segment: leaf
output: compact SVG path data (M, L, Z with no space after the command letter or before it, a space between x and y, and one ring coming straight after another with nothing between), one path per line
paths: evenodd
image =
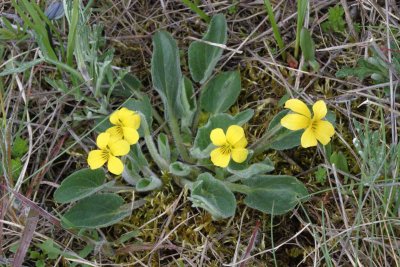
M181 162L175 162L171 164L170 163L169 169L170 173L176 176L184 177L189 175L191 173L192 167L189 165L185 164Z
M179 51L176 42L168 32L160 31L153 36L153 54L151 64L151 69L153 85L156 90L160 95L164 103L165 108L169 111L174 112L174 115L179 118L182 112L181 98L182 90L182 85L181 83L182 75L180 67Z
M191 155L196 158L205 158L209 157L209 152L215 147L211 144L210 135L211 131L216 128L222 128L226 132L227 128L231 125L242 125L251 119L255 111L248 109L239 113L234 116L227 114L216 114L211 116L208 121L207 124L199 128L195 139L194 144L190 151Z
M273 136L273 141L269 148L277 150L284 150L299 146L301 142L301 136L304 130L292 131L283 127ZM268 128L268 131L270 131L274 128L279 124L280 124L280 120L289 112L288 110L284 110L280 112L272 119Z
M348 163L345 155L340 151L338 152L334 152L330 157L330 162L331 164L335 164L336 168L341 171L347 173L349 173ZM347 176L346 177L347 179Z
M315 45L310 33L307 29L303 28L301 31L300 38L300 44L301 48L304 58L305 62L310 65L313 69L316 72L319 68L319 64L315 59Z
M258 175L259 176L254 176L248 179L243 180L243 183L249 187L249 192L244 200L245 204L252 208L256 209L269 214L280 215L292 210L299 202L300 197L303 201L308 194L306 187L294 177L290 176Z
M210 173L204 173L199 175L196 182L193 185L191 191L191 196L188 198L193 202L192 207L200 207L208 211L212 216L216 220L223 219L234 216L236 208L236 200L234 195L226 185L221 181L214 178Z
M388 76L387 71L383 71L381 66L379 66L379 62L372 60L370 60L374 58L370 58L367 60L363 59L359 59L356 66L354 67L349 67L341 68L343 69L337 71L335 75L338 78L345 78L350 76L354 76L361 80L365 79L367 77L371 76L375 74L379 74L383 76L383 77L387 77Z
M116 223L131 214L131 210L124 206L124 202L123 198L115 194L109 193L101 194L93 195L82 200L66 212L62 218L62 226L65 228L89 228L93 229L108 226Z
M139 173L143 171L143 169L149 166L148 162L144 156L139 143L134 145L135 146L131 146L131 149L129 153L126 157L126 159L124 169L122 175L123 179L130 184L134 186L136 185L138 181L142 179L141 175Z
M198 41L194 41L189 47L188 53L189 63L190 72L193 80L202 84L209 78L223 52L222 48ZM221 44L225 44L227 40L227 24L224 15L220 14L213 17L208 28L207 32L204 36L202 40L207 41L213 43Z
M130 98L135 92L139 91L142 86L142 85L139 79L134 75L130 73L126 73L120 81L114 88L112 92L112 95L118 97ZM109 88L105 88L105 94Z
M12 177L16 180L17 180L22 170L22 162L20 158L14 158L12 159L11 160L11 167Z
M28 141L19 137L17 137L14 141L12 147L12 157L16 158L18 157L22 157L28 150Z
M209 81L205 86L202 92L200 99L200 104L202 108L208 112L213 113L220 113L224 112L230 108L234 104L238 97L240 93L241 89L241 82L240 75L238 71L232 71L230 72L225 72L221 73Z
M83 169L78 171L77 171L70 175L65 179L64 179L59 188L55 191L54 196L55 201L59 203L67 203L81 199L89 196L95 193L104 188L103 184L105 180L105 174L103 169L92 170L90 169Z
M167 163L169 163L171 158L171 153L167 135L163 134L165 133L160 133L158 136L158 141L157 139L158 146L158 150L160 154L161 157L167 161Z
M330 7L328 10L328 20L326 21L322 24L322 28L324 32L332 31L337 32L344 32L346 23L344 19L343 20L343 16L345 13L343 7L339 5L338 5L334 7Z
M327 177L327 173L325 169L326 168L324 168L320 166L319 166L315 172L314 173L317 182L323 185L326 183Z
M181 97L183 112L181 123L183 128L188 128L191 126L193 119L195 113L197 108L197 103L196 98L194 94L194 90L192 82L188 78L184 76L182 80L182 93Z
M115 242L114 240L114 244L121 245L122 245L128 241L133 238L135 238L139 236L141 232L137 229L138 230L133 230L129 232L123 233Z
M18 67L13 68L4 70L5 71L0 72L0 77L6 76L11 74L20 73L32 68L37 65L43 62L44 60L43 58L39 58L25 63L21 63Z
M63 252L57 244L51 239L47 239L42 243L37 245L47 256L48 259L56 259L59 255L63 255L68 256L68 254Z
M302 28L301 32L300 43L302 50L304 58L307 61L314 59L315 59L315 53L314 55L315 49L315 45L312 39L311 34L306 28Z
M76 42L77 36L79 39L78 32L78 28L80 8L80 1L78 0L73 0L69 2L71 3L72 1L72 7L69 11L68 13L67 20L69 24L69 28L67 42L67 48L66 63L71 67L73 67L73 55L75 51L76 47ZM97 83L99 82L97 80L96 82L96 88L98 87ZM102 66L101 68L102 68L106 66Z
M50 23L49 21L40 8L35 2L26 0L22 0L18 1L18 4L15 0L11 0L12 4L16 11L23 21L26 26L31 28L34 32L35 38L39 46L45 57L48 57L57 63L58 58L54 51L52 47L51 40L49 37L46 27Z
M138 181L136 185L136 190L139 192L145 192L154 190L160 187L161 187L162 183L160 179L154 176L152 176L148 178L143 178Z
M274 170L274 166L272 162L272 161L267 158L267 159L264 160L260 162L252 164L249 167L248 165L243 168L233 168L237 166L236 164L235 166L229 165L227 169L230 173L231 173L238 177L240 179L230 180L232 182L241 179L247 179L253 176L260 174L264 174L268 172L270 172Z
M144 155L139 144L135 144L137 145L132 146L130 151L128 155L134 160L138 169L142 169L140 168L149 166L149 164Z

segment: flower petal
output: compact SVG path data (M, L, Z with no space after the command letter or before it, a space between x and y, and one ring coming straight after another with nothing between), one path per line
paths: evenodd
M123 106L120 110L119 108L118 116L121 121L129 117L129 116L134 112L124 107Z
M235 162L240 163L244 162L247 158L248 154L248 150L244 148L237 148L232 150L232 158Z
M124 127L129 127L134 129L137 130L140 126L141 119L139 114L133 111L129 111L131 112L125 116L121 117L121 120Z
M325 102L323 100L319 100L314 104L312 108L313 110L314 115L313 118L315 120L320 120L326 116L327 112L327 108Z
M101 149L105 149L106 148L108 144L110 139L110 134L106 132L104 133L99 134L96 140L96 142L97 146Z
M294 131L307 128L310 124L310 119L307 117L303 115L297 114L288 114L282 118L280 122L282 126L290 130L292 130Z
M115 111L111 114L109 119L111 123L115 125L119 125L120 124L119 115L120 110L117 110Z
M289 109L294 112L298 113L307 117L311 119L311 113L309 109L305 103L298 99L290 99L285 102L285 108Z
M108 165L107 166L109 171L114 174L116 175L120 175L123 171L124 167L122 162L119 158L112 156L111 156L108 161Z
M216 146L221 146L225 144L226 144L226 137L224 132L223 129L219 128L215 128L217 129L213 129L210 134L210 139L212 143Z
M247 146L248 142L245 136L244 135L241 139L231 146L235 149L238 148L245 148Z
M311 127L308 127L304 132L301 137L301 146L305 148L312 147L312 146L316 146L318 143L313 131Z
M110 151L113 156L122 156L128 154L130 149L130 146L128 142L124 140L119 140L115 142L109 144Z
M228 143L233 146L238 142L242 140L242 138L245 138L244 129L240 126L236 125L232 125L228 128L226 136L227 140Z
M321 120L317 122L316 121L314 132L316 137L318 141L324 145L328 144L330 141L335 132L333 125L329 122L327 121Z
M113 126L106 130L107 131L105 132L110 134L110 141L108 142L114 142L116 141L124 138L123 130L121 126Z
M89 152L87 160L88 164L91 169L97 169L104 165L105 163L108 159L108 154L106 151L100 150L93 150Z
M122 127L123 131L123 135L125 140L131 145L137 143L139 139L139 134L137 130L133 128L127 127Z
M216 148L210 153L211 159L211 160L215 166L223 167L224 168L228 166L230 159L230 154L224 154L221 149L222 148Z

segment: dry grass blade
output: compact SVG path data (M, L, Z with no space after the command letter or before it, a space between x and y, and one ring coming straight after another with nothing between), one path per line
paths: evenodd
M36 210L32 209L30 209L30 210L27 217L25 226L20 240L18 249L14 257L13 263L13 267L18 267L22 266L33 237L33 235L37 226L37 224L39 220L39 214Z

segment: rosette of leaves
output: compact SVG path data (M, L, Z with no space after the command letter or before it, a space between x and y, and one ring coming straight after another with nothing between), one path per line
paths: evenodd
M187 186L190 190L190 199L195 207L203 208L210 213L214 219L222 219L234 216L236 208L236 194L245 194L245 204L252 208L271 214L282 214L294 208L301 200L305 200L308 194L304 185L293 176L265 175L274 169L272 162L259 154L250 153L246 161L240 164L232 162L225 170L211 165L210 152L214 147L210 139L211 130L221 127L225 132L230 125L244 125L253 117L253 110L247 109L234 114L228 111L235 104L242 89L240 72L234 69L219 71L215 71L224 49L227 41L227 23L224 15L217 15L212 18L202 39L194 42L189 46L188 59L190 78L182 74L180 62L180 52L174 38L167 31L158 31L153 37L153 53L151 63L153 87L162 100L162 107L158 110L141 91L136 93L137 99L126 99L124 106L141 114L140 136L145 140L143 145L136 144L125 158L122 177L136 192L144 192L156 190L162 186L162 180L158 176L163 173L180 186ZM127 208L131 204L125 204L122 198L115 194L102 192L113 186L113 181L106 183L104 171L83 170L72 175L64 181L56 192L55 199L61 203L79 201L62 216L64 226L87 227L99 227L111 224L129 215L131 210ZM300 138L284 131L273 135L274 139L263 149L288 149L299 144ZM268 131L277 131L279 119L278 117ZM99 202L108 204L101 211L93 207ZM85 212L94 216L93 219L84 216ZM161 110L165 117L157 116ZM155 132L156 126L156 120L159 131Z

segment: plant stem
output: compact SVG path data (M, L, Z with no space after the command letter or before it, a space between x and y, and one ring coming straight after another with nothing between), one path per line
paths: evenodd
M157 165L160 169L164 171L168 171L169 170L169 166L168 164L159 154L156 147L150 132L150 130L145 117L144 115L140 113L141 117L141 124L143 125L144 137L146 144L150 154Z
M273 30L274 36L279 48L282 52L282 56L285 61L286 59L286 53L284 50L284 45L283 40L280 33L278 26L276 22L273 10L271 3L269 0L264 0L264 4L267 11L269 20L271 24L271 26Z
M250 147L254 152L253 156L256 156L268 149L270 144L272 143L274 135L279 131L282 127L280 123L279 123L269 131L266 131L262 137Z
M250 191L248 186L241 184L232 183L227 181L223 181L226 186L232 191L241 193L246 194L248 194Z
M182 177L172 176L173 179L176 184L182 188L184 188L186 185L191 191L193 187L193 184L194 182Z
M178 121L174 114L171 110L169 110L168 115L169 120L168 120L171 132L176 146L183 160L189 163L193 162L191 158L190 158L187 150L183 143L183 140L180 131L180 127L178 123Z
M206 22L209 23L210 21L210 17L195 4L189 0L182 0L183 3L187 6L200 17Z

